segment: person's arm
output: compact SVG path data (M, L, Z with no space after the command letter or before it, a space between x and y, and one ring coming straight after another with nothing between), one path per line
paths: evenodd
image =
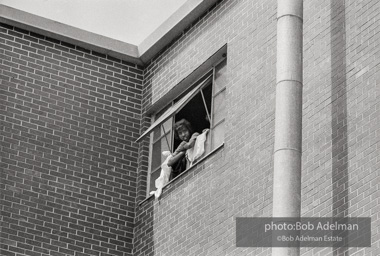
M200 133L193 133L189 141L190 142L182 141L180 144L172 155L173 156L169 159L167 164L168 166L172 166L185 156L186 150L192 148L195 144L196 139L199 134Z
M195 134L194 132L189 140L189 142L184 142L183 145L182 145L185 150L189 149L193 147L194 147L196 140L196 139L199 135L199 133L195 132Z
M181 159L185 156L185 151L175 151L170 159L168 160L167 165L171 167Z

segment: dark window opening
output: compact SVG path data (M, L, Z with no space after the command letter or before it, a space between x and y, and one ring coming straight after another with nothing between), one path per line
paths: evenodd
M202 133L203 129L210 129L210 117L211 109L212 91L212 87L210 83L209 85L202 89L202 93L200 92L196 94L194 98L191 99L188 104L187 104L176 114L174 119L174 123L182 119L185 119L191 123L194 132ZM177 148L181 141L177 139L174 141L174 145L173 149ZM203 97L201 96L203 92Z

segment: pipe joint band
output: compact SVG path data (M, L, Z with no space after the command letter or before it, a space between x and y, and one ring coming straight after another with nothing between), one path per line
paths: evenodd
M278 85L283 82L295 82L299 84L300 86L304 86L303 85L302 81L290 79L283 79L279 81L277 81L276 85Z
M286 16L296 17L297 18L303 22L303 17L300 16L295 14L283 14L277 17L277 21L281 18L285 17Z
M296 148L279 148L281 149L276 149L274 152L274 154L277 152L284 150L288 150L295 151L301 153L302 153L302 151Z

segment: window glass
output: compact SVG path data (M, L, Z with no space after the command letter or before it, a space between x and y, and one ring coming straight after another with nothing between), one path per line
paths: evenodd
M155 141L161 137L163 135L161 131L162 130L161 126L156 127L153 131L153 140Z
M213 147L213 149L214 149L219 146L223 144L224 142L224 131L225 133L224 125L225 125L223 121L222 123L220 123L214 127L212 132L211 135L212 138L211 139Z
M215 94L216 94L226 87L227 82L226 75L226 59L225 59L219 63L215 68L214 81L214 88Z
M224 140L224 122L226 114L226 110L225 95L227 81L226 76L226 59L225 59L216 65L214 72L214 83L213 104L213 108L212 115L213 113L211 132L211 150L223 144Z
M151 169L154 170L160 166L161 162L161 152L162 148L161 144L161 140L159 140L154 143L153 142L152 151L152 155L151 159L152 159Z
M214 97L214 105L213 103L214 108L213 115L213 124L215 125L221 122L225 117L225 110L226 106L225 101L225 90L223 90Z
M172 127L172 121L170 118L169 120L163 123L162 128L163 128L162 131L163 132L169 133L171 131Z
M163 151L171 151L171 140L172 120L170 119L167 121L153 130L153 137L152 158L152 170L154 170L160 166L162 162L166 159L165 158L162 154Z

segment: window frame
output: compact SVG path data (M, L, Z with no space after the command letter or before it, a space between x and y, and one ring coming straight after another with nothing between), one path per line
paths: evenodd
M152 162L153 162L152 158L153 154L154 144L160 140L164 137L166 142L168 141L167 137L165 134L168 133L170 134L170 140L172 140L174 136L173 129L173 123L169 132L164 131L164 134L161 134L159 138L155 139L154 136L154 128L152 131L150 135L149 141L149 156L148 158L149 162L148 166L147 187L147 195L148 197L151 190L150 184L152 176L152 173L157 172L155 171L159 172L161 168L160 169L161 164L159 165L153 170ZM155 117L158 113L162 111L162 109L152 116L152 119L155 119ZM160 129L163 128L165 122L164 122L158 126ZM170 146L168 142L168 148L172 153L172 146L171 144ZM171 106L173 105L173 102L170 102ZM168 105L164 107L171 107Z
M194 166L203 160L223 146L225 136L223 136L222 142L217 145L213 145L212 133L216 127L225 122L226 118L224 117L214 124L215 98L224 92L224 100L227 86L225 85L216 92L215 93L216 75L216 69L222 62L226 62L223 67L226 68L227 64L227 59L225 55L220 60L210 67L210 69L202 76L190 85L186 91L174 99L168 104L152 114L152 126L145 132L139 138L149 135L149 157L147 181L147 187L146 189L148 198L150 196L150 192L154 190L151 186L152 173L160 171L160 164L153 171L152 169L154 144L165 137L170 151L173 152L174 148L174 121L177 114L193 99L200 93L202 97L204 107L209 118L210 128L209 126L210 131L208 135L210 147ZM193 91L198 85L199 87L183 104L167 117L159 124L152 128L151 128L157 120L155 116L161 112L165 115L164 108L170 109L179 101ZM168 119L172 119L171 124L171 128L169 132L167 132L163 129L166 134L170 134L169 140L165 134L161 134L158 138L154 139L154 130L158 127L163 128L164 124ZM202 90L211 85L211 107L209 111ZM189 167L182 173L186 172L193 167ZM170 180L168 184L177 179L175 178ZM206 81L210 79L210 82ZM225 133L225 126L224 131Z

